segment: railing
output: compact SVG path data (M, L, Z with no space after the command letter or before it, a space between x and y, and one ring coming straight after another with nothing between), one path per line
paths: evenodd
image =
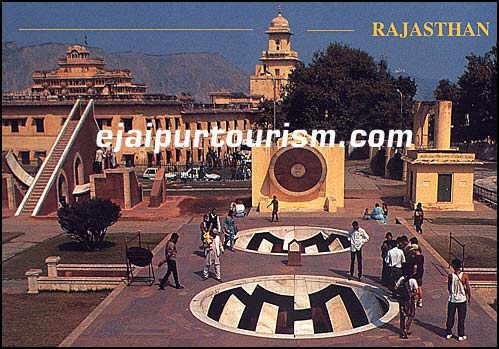
M473 195L475 200L479 201L484 202L492 207L497 209L497 192L488 189L474 183L473 188Z
M449 255L448 253L449 259L449 266L450 266L453 259L454 258L452 257L457 258L461 257L462 265L462 269L464 269L465 259L465 244L462 243L454 237L453 238L452 233L449 233ZM461 256L459 256L453 253L452 249L452 245L453 241L461 247Z

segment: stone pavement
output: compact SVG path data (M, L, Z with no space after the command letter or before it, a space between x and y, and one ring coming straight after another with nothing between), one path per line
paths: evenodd
M156 286L137 285L115 289L107 299L63 342L63 346L302 346L497 346L497 323L485 313L477 303L470 303L466 325L469 341L460 342L443 338L447 302L446 267L429 253L425 253L426 260L424 282L424 307L418 310L409 340L399 340L399 321L397 317L387 325L357 334L326 339L291 340L262 338L232 333L210 326L196 319L189 310L190 301L199 292L218 283L213 279L202 281L200 273L204 259L198 252L199 237L197 218L181 224L177 260L180 280L186 289L179 290L169 287L164 291L159 291ZM322 256L304 256L300 267L289 267L284 264L286 257L226 251L222 258L222 277L227 281L263 275L298 274L324 275L345 278L349 267L349 252ZM384 238L384 233L389 230L397 235L408 233L402 225L382 225L372 221L362 221L361 224L372 237L364 249L364 282L378 287L381 264L379 248ZM278 225L314 225L348 230L353 217L283 217ZM264 217L247 217L238 220L239 230L271 225ZM161 247L154 257L154 266L164 255ZM159 278L166 270L160 269Z

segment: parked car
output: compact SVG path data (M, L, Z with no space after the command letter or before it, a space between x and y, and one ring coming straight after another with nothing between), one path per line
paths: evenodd
M158 169L159 168L147 168L144 172L142 176L144 178L151 179L149 180L154 180L156 176ZM178 174L169 172L164 174L166 175L164 176L166 180L175 180L177 179L177 175Z
M147 168L144 172L142 176L144 178L151 179L149 180L154 180L156 176L156 174L158 170L158 168Z
M181 179L184 180L190 179L199 180L217 180L217 181L221 179L221 176L217 174L213 173L207 173L203 171L202 172L200 168L191 168L186 171L182 172L181 173Z
M168 180L173 181L177 179L177 174L172 172L168 172L164 174L166 175L164 176L166 180Z

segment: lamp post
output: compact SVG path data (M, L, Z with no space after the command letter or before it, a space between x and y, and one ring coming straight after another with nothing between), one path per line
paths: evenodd
M266 65L264 65L264 72L272 77L273 85L273 126L273 130L275 130L276 118L276 83L274 75L269 71L267 69Z
M406 127L405 126L405 121L403 117L403 95L401 91L397 88L396 90L400 95L400 110L401 120L402 128Z

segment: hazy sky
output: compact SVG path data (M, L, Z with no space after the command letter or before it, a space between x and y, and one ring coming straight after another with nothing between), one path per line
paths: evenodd
M276 14L278 5L282 6L284 15L289 21L293 32L292 45L304 62L309 63L314 52L326 48L330 42L339 41L366 51L377 59L384 55L392 69L401 68L418 77L435 79L446 78L453 80L463 72L466 56L471 53L484 54L497 40L497 3L285 3L67 3L8 3L2 2L2 41L17 41L18 47L49 42L68 43L83 42L84 34L88 37L89 46L98 47L110 52L137 51L152 54L160 54L184 52L217 52L247 72L252 72L262 51L266 48L266 30L271 20ZM490 35L486 37L415 37L406 39L370 37L373 20L389 23L436 21L490 22ZM200 28L252 28L252 31L212 32L140 31L21 31L17 28L123 27ZM353 33L309 33L307 29L355 29Z

